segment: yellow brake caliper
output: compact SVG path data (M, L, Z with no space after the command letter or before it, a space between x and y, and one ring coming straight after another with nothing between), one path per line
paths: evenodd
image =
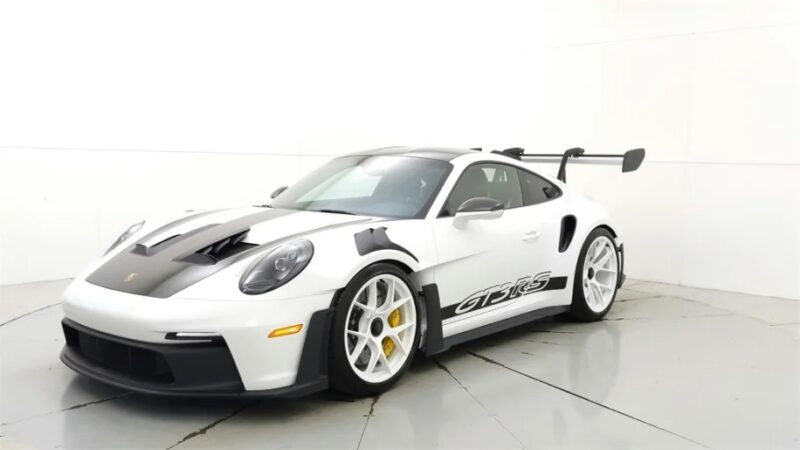
M388 320L388 325L392 328L397 327L401 322L401 314L399 308L390 313ZM388 357L392 354L395 348L395 344L393 340L387 337L385 337L382 342L384 354Z

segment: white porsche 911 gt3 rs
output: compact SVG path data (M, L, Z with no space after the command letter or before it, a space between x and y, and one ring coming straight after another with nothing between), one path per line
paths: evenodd
M566 162L613 162L621 158L624 172L637 169L645 156L641 148L618 155L590 155L573 148L562 155L525 153L519 148L485 153L479 149L454 149L391 147L335 158L290 187L277 189L270 204L256 207L190 212L169 220L142 222L125 231L107 252L72 283L63 296L65 344L61 358L67 366L94 379L134 391L170 395L221 395L298 396L332 387L359 396L387 390L403 373L417 352L433 355L459 343L545 316L564 313L581 322L601 319L609 310L624 279L622 239L618 227L601 206L566 187ZM531 171L529 161L561 162L556 179Z

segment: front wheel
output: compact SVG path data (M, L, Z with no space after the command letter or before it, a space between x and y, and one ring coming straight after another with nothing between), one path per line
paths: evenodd
M417 296L407 275L393 264L379 263L365 269L355 276L342 292L335 309L331 340L330 380L333 387L349 394L362 396L380 393L390 388L408 367L414 355L419 342L419 304Z
M613 235L607 230L603 228L597 228L589 234L580 252L574 278L573 291L573 298L569 315L573 318L580 321L594 321L602 319L610 309L616 294L619 276L619 262Z

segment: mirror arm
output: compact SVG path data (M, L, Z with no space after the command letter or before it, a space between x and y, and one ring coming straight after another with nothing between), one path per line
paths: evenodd
M288 188L288 186L282 186L275 190L271 195L271 199L275 199L278 196Z

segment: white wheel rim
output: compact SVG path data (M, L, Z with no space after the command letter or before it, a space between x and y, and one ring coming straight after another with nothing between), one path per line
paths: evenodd
M416 311L412 294L406 283L396 276L388 274L382 274L369 279L360 289L350 307L347 315L344 344L349 363L354 372L363 380L370 383L379 383L387 380L401 370L411 352L416 332Z
M591 310L597 313L604 311L612 301L617 283L618 275L617 253L613 243L608 237L600 236L591 243L584 259L582 284L584 296L588 306Z

